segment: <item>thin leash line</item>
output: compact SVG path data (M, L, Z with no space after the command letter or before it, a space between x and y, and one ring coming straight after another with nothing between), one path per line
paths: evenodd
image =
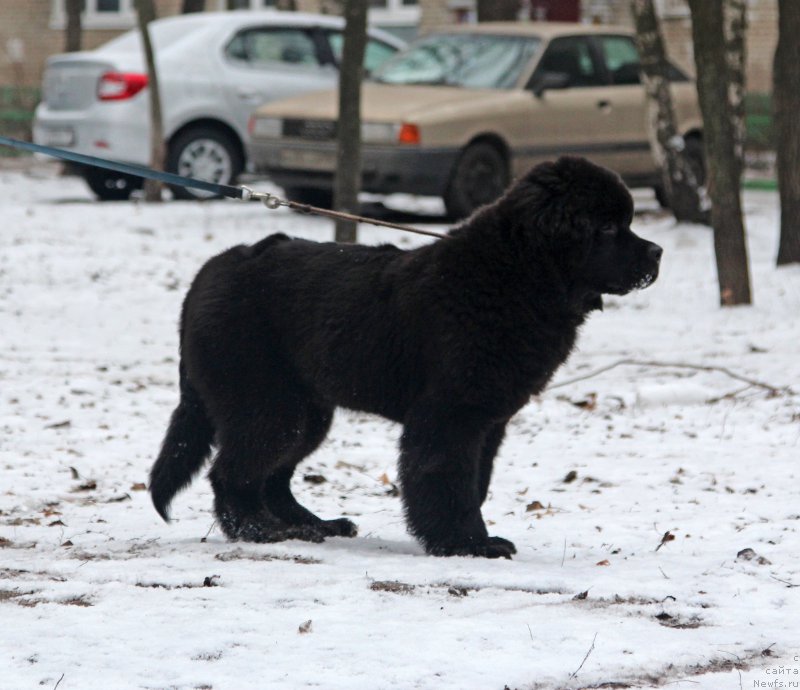
M330 218L346 220L390 228L412 233L434 237L441 239L448 239L449 235L430 230L425 230L411 226L389 222L341 211L335 211L293 201L283 199L273 194L266 192L257 192L244 185L240 188L244 191L242 200L260 200L268 209L275 209L284 206L303 213L325 216Z
M344 212L327 209L283 199L270 193L255 191L244 185L238 186L215 183L157 170L144 166L114 161L4 136L0 136L0 144L13 148L41 154L89 166L102 168L146 179L151 179L172 185L198 189L222 196L245 201L260 201L269 209L275 209L284 206L300 212L336 219L359 222L442 239L450 237L445 234Z

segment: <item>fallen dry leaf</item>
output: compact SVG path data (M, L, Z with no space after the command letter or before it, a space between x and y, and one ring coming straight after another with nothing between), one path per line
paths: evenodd
M675 535L668 531L666 531L662 537L660 542L654 551L658 551L662 546L670 541L675 540Z

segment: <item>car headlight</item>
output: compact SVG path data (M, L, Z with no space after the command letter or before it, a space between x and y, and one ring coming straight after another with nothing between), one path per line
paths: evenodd
M366 122L361 124L361 136L363 143L382 144L396 144L400 125L393 123L384 123Z
M282 134L282 129L283 121L279 118L269 118L253 117L251 120L251 136L265 138L279 138Z

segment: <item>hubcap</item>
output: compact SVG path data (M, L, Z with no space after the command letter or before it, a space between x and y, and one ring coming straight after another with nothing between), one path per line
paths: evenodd
M226 148L218 141L208 138L193 140L180 153L177 163L177 170L178 174L200 180L225 184L229 183L232 175L232 161ZM197 196L213 196L211 192L193 190L192 193Z

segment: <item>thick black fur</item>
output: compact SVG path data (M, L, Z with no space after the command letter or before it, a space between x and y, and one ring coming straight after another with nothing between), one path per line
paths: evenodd
M201 467L215 445L217 451L210 474L218 520L228 538L262 542L296 538L318 541L329 535L354 536L357 528L347 519L324 521L296 503L289 482L297 464L323 442L337 406L379 414L405 426L400 443L399 474L408 527L431 555L509 556L516 551L511 541L489 536L480 512L507 422L535 394L540 393L573 348L578 330L589 312L602 307L602 293L624 294L655 281L662 249L630 231L633 207L630 195L616 174L581 159L567 157L535 167L494 204L483 208L441 240L414 250L310 242L275 234L251 246L236 246L205 263L185 299L181 323L180 401L151 474L150 488L156 509L166 520L169 503Z

